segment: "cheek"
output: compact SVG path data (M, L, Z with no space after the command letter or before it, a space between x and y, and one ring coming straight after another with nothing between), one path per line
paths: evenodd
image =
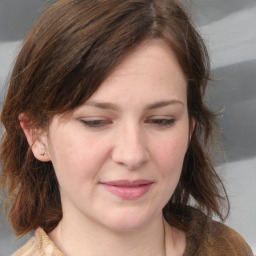
M59 136L56 136L54 146L50 148L52 161L57 176L60 183L65 180L77 180L77 182L84 182L88 179L92 180L96 176L99 169L106 156L106 151L100 142L89 137L76 135L67 136L63 136L62 137L60 133Z
M161 166L161 170L166 173L166 172L170 172L174 174L179 174L181 171L188 144L188 136L184 135L184 133L177 133L176 135L171 137L168 139L164 139L158 142L154 152L155 158L159 166Z

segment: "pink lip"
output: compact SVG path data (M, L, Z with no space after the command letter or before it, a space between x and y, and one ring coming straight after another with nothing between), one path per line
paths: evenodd
M128 180L121 180L105 182L99 183L104 186L107 190L115 195L124 199L137 199L144 195L150 188L153 183L153 182L148 180L144 180L140 179L142 180L136 180L132 181Z

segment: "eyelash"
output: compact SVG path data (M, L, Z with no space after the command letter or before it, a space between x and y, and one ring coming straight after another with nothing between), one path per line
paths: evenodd
M176 120L174 118L170 119L164 118L154 118L150 119L146 122L160 127L170 127L170 126L174 125L174 124Z
M161 128L167 127L171 127L175 122L176 121L174 118L170 119L164 118L154 118L146 120L146 123L151 124L155 126L157 126ZM109 124L111 124L111 121L104 120L100 120L94 119L96 120L81 120L85 126L86 126L90 128L95 128L95 129L99 128L103 128Z
M110 123L109 121L103 120L81 120L85 126L87 126L91 128L102 128Z

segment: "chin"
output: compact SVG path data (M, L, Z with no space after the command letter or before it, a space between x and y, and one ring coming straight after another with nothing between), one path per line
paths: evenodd
M131 231L139 229L144 227L150 223L157 218L155 215L155 217L151 215L139 213L138 211L131 211L127 210L123 212L118 214L113 214L109 220L108 218L108 224L107 222L107 218L105 218L105 225L109 227L111 229L117 231Z

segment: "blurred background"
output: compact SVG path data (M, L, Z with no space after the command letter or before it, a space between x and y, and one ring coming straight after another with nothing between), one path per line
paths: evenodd
M211 83L208 90L206 99L209 106L215 111L224 110L220 118L220 122L223 133L223 146L226 153L226 163L218 168L220 174L223 178L229 194L231 203L231 214L225 223L238 231L250 245L256 255L256 151L256 65L256 0L182 0L184 4L191 14L195 23L206 42L211 56L212 76L217 80ZM52 2L43 0L0 0L0 104L1 108L4 98L6 81L21 42L26 33L40 14ZM0 256L5 256L9 255L22 245L28 237L18 240L13 236L1 211L0 216Z

